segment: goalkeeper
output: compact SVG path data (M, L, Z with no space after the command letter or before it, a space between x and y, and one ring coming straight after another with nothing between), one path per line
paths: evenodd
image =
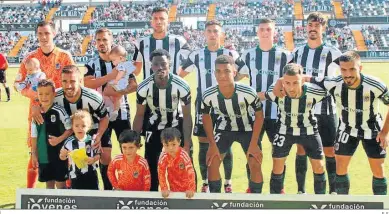
M96 169L99 167L97 162L100 158L100 152L97 148L95 149L92 148L93 141L91 136L87 134L92 126L92 118L89 112L85 110L77 110L71 118L72 122L72 129L74 133L74 136L69 137L65 142L63 147L60 152L60 159L63 160L70 159L69 174L71 181L71 189L79 189L98 190L98 178Z

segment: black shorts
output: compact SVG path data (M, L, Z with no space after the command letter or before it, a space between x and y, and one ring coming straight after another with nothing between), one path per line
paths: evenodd
M98 178L97 171L93 170L94 171L89 170L87 173L83 174L77 175L77 177L73 179L71 179L71 188L74 189L94 190L98 190L99 189L98 184Z
M317 119L318 129L321 139L323 147L333 147L335 143L338 121L337 116L333 114L334 115L315 115Z
M53 161L46 164L39 164L38 172L39 176L38 178L39 182L45 182L52 181L61 182L65 182L68 178L68 160L60 160L56 161Z
M369 158L385 158L386 156L386 151L382 149L379 143L374 139L362 139L355 137L351 136L347 133L343 131L338 131L336 139L336 142L334 146L336 155L353 156L359 144L359 141L362 141L363 149L364 147L365 152Z
M0 70L0 83L6 83L6 70Z
M112 143L110 137L107 132L108 128L107 129L102 136L101 141L101 146L103 147L107 147L112 148ZM97 133L98 129L94 129L90 130L88 134L93 137L93 135L95 135Z
M275 158L283 158L288 156L292 146L296 143L297 144L302 145L308 156L312 159L322 159L323 157L323 148L321 140L319 133L316 133L312 135L298 136L289 135L285 135L277 133L274 137L272 153L272 157Z
M114 130L118 141L120 135L123 131L127 129L131 129L131 125L129 120L125 120L117 119L117 120L109 122L108 128L107 128L106 132L109 139L111 139L112 131ZM112 143L110 147L112 148Z
M216 130L214 134L216 144L217 144L219 151L220 154L225 154L229 150L233 143L233 142L237 142L240 143L243 150L245 154L247 153L251 140L252 136L252 132L240 132L228 131ZM258 146L262 149L261 143L262 142L258 141Z
M265 130L267 135L269 142L273 142L275 134L277 134L277 119L265 119L264 121L260 135L260 141L262 142L264 136Z

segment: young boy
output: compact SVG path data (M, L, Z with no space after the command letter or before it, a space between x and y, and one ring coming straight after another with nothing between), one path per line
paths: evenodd
M161 142L162 142L164 151L160 155L158 166L158 176L159 182L163 197L165 198L169 197L170 191L176 192L185 192L187 198L192 198L196 189L195 174L191 160L189 156L180 146L181 133L175 128L165 128L161 133ZM170 189L169 192L168 186L166 180L166 170L168 174L167 177Z
M113 64L119 72L114 80L110 81L108 85L105 88L103 93L105 102L110 114L110 120L115 121L118 115L118 112L120 108L120 102L123 96L122 95L118 96L117 93L126 89L128 85L128 80L130 75L135 69L131 61L127 61L127 53L124 47L120 46L115 46L111 51L109 57Z
M38 180L41 182L46 182L46 189L54 189L56 185L57 189L65 189L65 182L68 178L67 161L63 161L58 158L59 151L63 145L63 141L72 134L70 122L70 119L65 110L60 106L54 103L55 91L54 85L52 82L45 80L41 80L38 84L38 98L43 110L42 116L45 122L41 125L32 122L31 129L32 151L31 151L33 167L34 169L38 168L39 174Z
M119 138L119 142L122 153L121 155L116 156L114 160L109 164L108 171L108 176L110 181L112 185L115 190L142 191L150 191L151 180L149 167L146 159L142 158L137 152L142 146L140 139L140 135L135 131L128 129L120 134Z
M61 160L67 160L70 152L79 149L85 148L87 157L86 166L82 168L78 168L75 162L70 157L70 163L69 174L71 181L71 189L79 189L98 190L98 179L96 170L98 167L98 163L96 163L100 158L100 152L96 149L92 149L92 145L94 142L91 136L86 133L91 129L92 123L92 118L89 112L85 110L77 110L71 118L72 120L72 129L75 135L70 137L66 140L64 145L60 152L60 156L59 156Z
M43 79L46 79L46 74L40 70L40 63L38 59L34 58L29 58L31 59L26 60L25 65L27 72L27 76L25 80L26 81L15 83L15 87L18 92L20 92L24 89L30 87L31 87L33 91L37 91L38 82Z

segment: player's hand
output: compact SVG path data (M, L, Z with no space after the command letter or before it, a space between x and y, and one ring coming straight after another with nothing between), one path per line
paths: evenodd
M257 94L260 100L261 101L266 100L265 93L266 92L258 92Z
M48 140L50 145L52 146L56 146L60 143L62 142L60 141L59 137L57 137L49 135L48 138L49 138Z
M277 97L282 98L286 96L286 92L285 91L282 83L282 79L281 78L277 80L275 85L273 89L273 94Z
M32 106L31 111L33 121L34 121L38 124L40 125L44 123L43 116L42 118L41 111L41 107L39 106Z
M214 158L218 158L221 162L221 156L218 148L216 144L211 144L208 149L206 156L207 166L210 166Z
M170 192L169 190L163 190L162 192L162 196L163 198L167 198L169 196Z
M35 170L39 168L38 158L36 153L32 153L31 155L32 161L32 168Z
M382 132L379 132L376 138L376 141L380 144L381 148L385 150L388 146L388 140L389 142L388 135L388 134L381 131Z
M185 152L189 155L190 153L190 144L188 143L184 143L184 144L183 148Z
M187 190L185 193L187 198L191 199L191 197L192 199L194 195L194 191L190 190Z
M94 158L92 157L88 157L87 162L88 165L91 165L96 162Z
M67 150L62 148L60 151L60 157L63 157L60 159L66 159L69 153L69 151Z
M252 157L261 164L262 164L262 160L263 156L262 152L258 145L255 143L250 143L250 145L247 152L247 159L248 161L250 157Z
M101 135L99 134L97 134L93 136L94 143L92 145L92 149L96 149L96 147L99 151L104 152L102 151L101 142Z
M114 80L116 77L118 73L118 72L117 68L113 68L111 72L112 73L110 73L107 75L109 79L110 80Z

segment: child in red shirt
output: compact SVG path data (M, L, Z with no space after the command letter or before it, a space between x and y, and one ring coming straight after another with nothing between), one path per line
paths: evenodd
M167 128L161 132L161 142L163 143L163 147L164 151L161 153L158 164L158 174L159 184L162 192L162 196L166 199L169 195L170 191L177 192L185 192L187 198L192 198L196 189L195 177L195 173L193 167L190 156L183 150L180 146L181 133L175 128ZM169 191L168 186L166 180L166 170L167 172L167 180L169 184L170 189Z
M122 154L115 157L109 165L107 174L110 181L112 185L115 190L143 191L149 191L150 189L151 181L149 167L146 159L143 158L137 154L138 149L140 149L142 145L140 142L140 138L139 134L135 131L129 129L122 132L119 137L119 142Z

